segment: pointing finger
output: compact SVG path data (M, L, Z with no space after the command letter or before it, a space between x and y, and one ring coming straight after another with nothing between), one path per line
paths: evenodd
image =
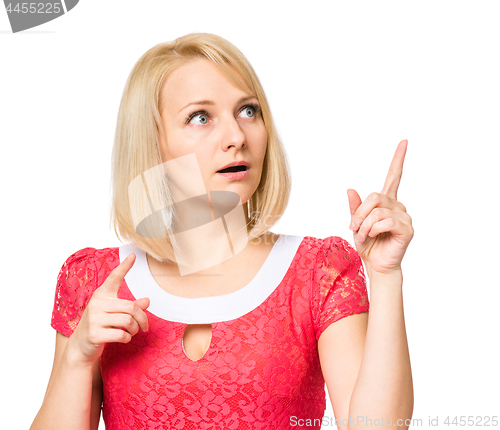
M99 289L104 292L108 295L112 295L116 297L120 286L123 279L133 265L135 261L135 254L132 253L127 256L127 258L111 271L109 275Z
M386 178L384 186L381 192L383 194L385 194L392 198L397 199L397 192L400 182L402 174L404 160L406 152L408 140L402 140L399 144L396 150L390 166L388 174Z

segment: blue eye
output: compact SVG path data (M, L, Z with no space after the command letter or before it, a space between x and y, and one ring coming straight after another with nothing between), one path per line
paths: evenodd
M208 116L205 114L199 113L201 114L197 114L192 117L189 122L192 123L202 125L207 123L208 121ZM194 120L198 118L198 122Z
M250 106L246 106L241 112L246 114L247 116L248 114L247 118L250 118L254 116L255 114L255 110L254 108Z
M187 124L191 123L195 125L203 125L207 124L211 116L207 111L203 110L199 110L194 112L189 115L185 122ZM260 106L257 104L250 104L243 107L238 116L243 115L244 118L252 118L256 117L256 115L260 110Z

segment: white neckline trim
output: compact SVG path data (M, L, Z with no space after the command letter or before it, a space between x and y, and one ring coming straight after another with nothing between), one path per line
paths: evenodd
M132 251L137 257L134 265L125 276L126 283L130 291L136 299L144 297L150 297L150 306L146 309L151 313L167 321L178 322L188 324L207 324L228 321L239 318L255 309L263 303L279 285L285 276L305 236L297 236L280 234L265 262L257 274L247 285L236 291L225 295L195 298L187 298L173 295L162 289L154 279L150 271L144 251L131 243L119 246L119 254L120 264Z

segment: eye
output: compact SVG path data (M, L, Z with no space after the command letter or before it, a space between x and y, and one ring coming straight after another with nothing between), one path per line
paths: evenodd
M198 113L200 114L195 114L190 118L189 122L194 124L201 125L206 124L208 121L208 115L204 113Z
M254 117L258 110L258 107L255 105L247 105L242 109L241 113L245 115L246 118L250 118Z

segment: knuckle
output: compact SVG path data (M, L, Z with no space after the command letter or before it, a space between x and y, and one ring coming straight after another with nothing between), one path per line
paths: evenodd
M131 315L127 314L125 317L125 324L128 326L132 326L135 320L134 319Z
M369 196L369 199L374 202L379 202L380 200L380 194L376 192L372 192Z
M135 315L135 321L138 325L142 325L144 324L146 320L142 314L141 313L137 313L139 314Z
M148 327L149 323L147 315L144 312L140 317L141 326Z
M130 314L134 313L136 309L136 304L133 302L129 301L128 300L126 304L125 302L125 311Z
M123 330L121 332L121 336L120 336L122 340L122 341L127 342L131 339L131 335L127 332Z
M371 224L373 219L373 214L370 214L363 220L361 224L360 229L361 230L365 231L369 224Z
M132 334L130 335L134 335L138 333L139 331L139 326L137 324L133 324L135 325L128 331Z
M386 210L383 208L375 208L372 212L372 216L375 222L376 221L377 221L384 217L385 214L386 216Z

